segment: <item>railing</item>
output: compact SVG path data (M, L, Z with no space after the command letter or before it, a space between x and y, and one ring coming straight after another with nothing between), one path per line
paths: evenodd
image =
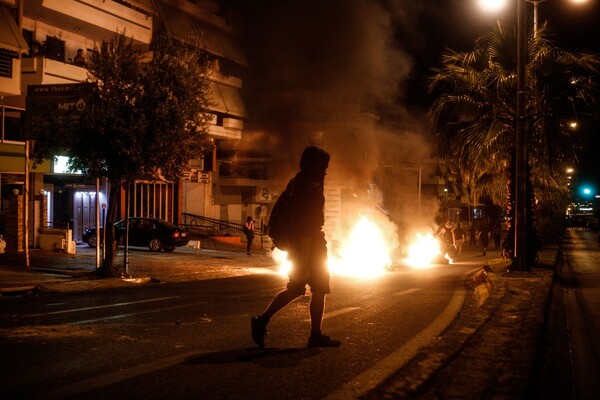
M185 213L183 213L183 225L192 231L209 236L236 236L242 234L245 221L229 221L221 220ZM263 233L262 225L257 227L255 222L254 234L262 239Z

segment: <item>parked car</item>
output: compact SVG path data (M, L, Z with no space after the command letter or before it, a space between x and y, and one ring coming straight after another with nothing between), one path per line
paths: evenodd
M189 235L188 230L165 220L156 218L136 217L129 217L129 246L135 246L148 247L150 251L157 252L161 251L170 252L174 251L175 247L186 246L189 241ZM115 223L115 232L116 238L120 245L125 243L126 220L124 219ZM89 228L84 231L82 238L90 247L96 247L97 239L96 228Z

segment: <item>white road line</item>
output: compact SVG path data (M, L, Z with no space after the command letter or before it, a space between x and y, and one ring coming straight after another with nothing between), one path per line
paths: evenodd
M169 310L194 306L202 304L206 304L208 302L200 302L196 303L192 303L170 307L166 307L155 309L139 312L123 314L119 314L100 318L79 321L73 322L69 323L73 325L78 325L99 322L99 321L112 320L124 318L137 315L141 315Z
M360 307L346 307L333 311L324 313L323 319L331 318L334 317L354 311L360 309ZM310 318L304 320L304 322L310 322Z
M462 306L467 292L463 289L457 289L452 298L440 316L410 340L403 346L361 374L355 377L325 398L325 400L343 400L359 398L382 382L394 372L416 355L420 349L443 331L450 323L454 318Z
M110 304L101 306L87 307L67 310L55 311L50 312L33 314L25 315L22 317L34 317L52 315L69 313L73 312L86 311L90 310L107 308L124 306L128 305L145 303L150 302L166 300L170 299L179 298L179 296L175 296L171 297L166 297L150 299L130 302Z
M412 293L420 290L420 288L412 288L399 292L393 293L392 296L400 296Z

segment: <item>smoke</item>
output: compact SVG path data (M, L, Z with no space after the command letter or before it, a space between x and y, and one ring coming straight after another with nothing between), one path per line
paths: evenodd
M424 122L423 111L413 106L407 86L416 79L415 63L419 61L409 54L428 45L419 32L418 17L431 1L408 2L397 0L324 0L240 1L245 15L243 46L250 63L243 93L249 112L244 132L245 140L260 137L253 145L270 146L275 168L271 168L275 178L285 181L297 171L300 154L307 145L320 145L332 154L327 180L341 183L357 201L374 203L400 224L409 214L414 221L419 187L419 165L423 182L432 172L432 149L430 137ZM437 205L422 203L423 216L428 218L437 211ZM373 197L374 190L381 194Z

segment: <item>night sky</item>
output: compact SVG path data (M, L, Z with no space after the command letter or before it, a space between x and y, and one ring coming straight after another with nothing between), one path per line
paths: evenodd
M423 78L432 74L431 68L438 67L444 50L467 51L472 49L474 39L493 25L498 18L514 18L514 12L508 9L499 15L486 14L478 6L476 0L422 0L416 1L386 0L223 0L223 4L231 7L242 15L241 22L243 33L242 45L249 61L248 75L243 82L248 93L261 87L272 91L315 90L328 94L329 100L341 103L348 98L379 99L378 109L384 114L392 110L393 117L403 121L403 125L418 125L432 100L425 94ZM600 15L600 1L589 0L587 4L575 6L568 0L548 0L539 3L539 24L547 20L559 45L569 51L588 51L600 53L600 45L594 34ZM590 137L579 171L580 182L591 182L600 190L599 131L589 128ZM251 118L255 107L251 101L248 105ZM293 111L288 110L284 118L293 118ZM527 8L530 15L533 7L529 2ZM282 104L274 104L273 109L281 108Z

